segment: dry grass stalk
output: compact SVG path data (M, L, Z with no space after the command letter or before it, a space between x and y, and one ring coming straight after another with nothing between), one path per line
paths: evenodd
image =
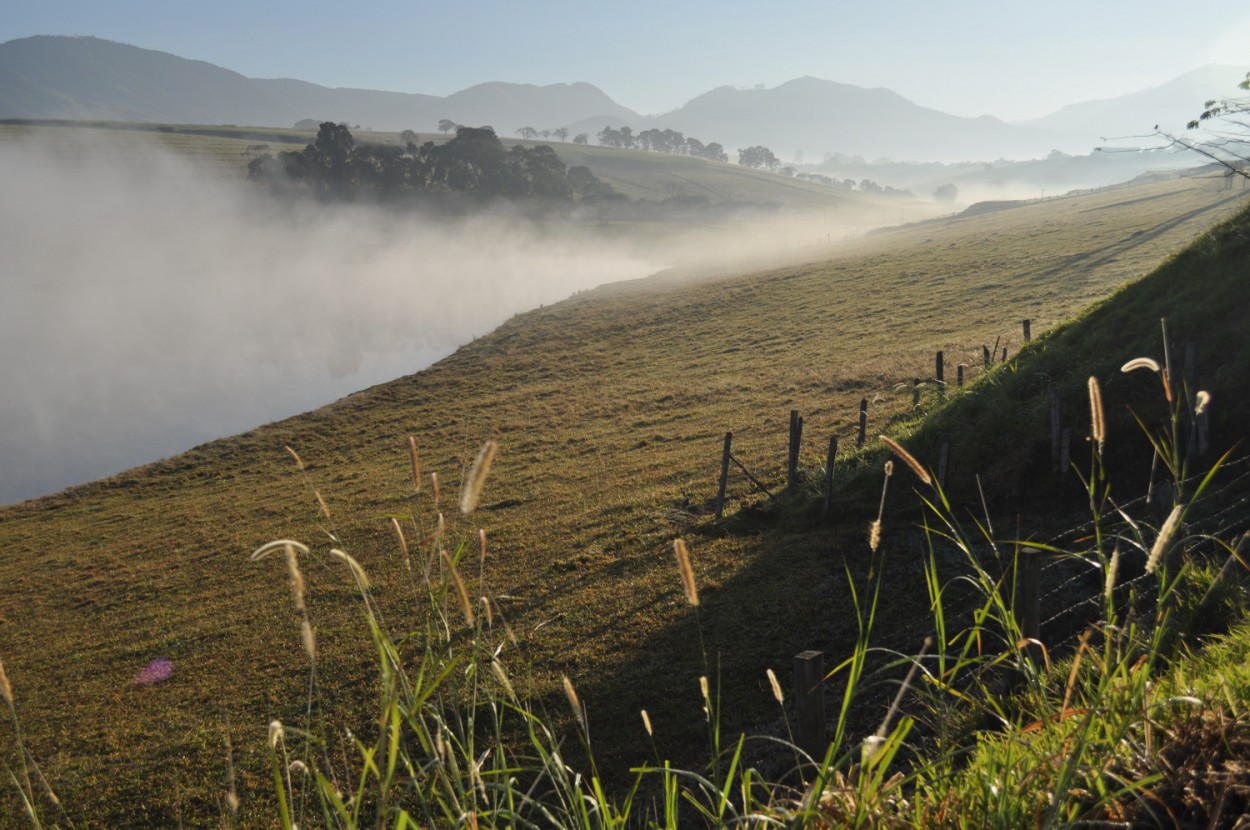
M696 607L700 604L696 582L690 562L687 548L683 540L677 538L674 542L674 548L684 593L687 603Z
M441 555L444 565L450 573L460 602L467 626L472 628L475 624L475 615L464 584L453 562L447 552L443 551Z
M460 501L460 509L463 514L470 514L476 507L494 456L497 450L497 443L489 439L482 447L470 468L469 473L462 491Z
M416 441L414 436L409 436L410 459L415 492L420 493L420 465Z
M927 470L921 465L919 461L897 442L887 436L881 435L880 440L901 460L906 463L924 484L931 485L932 481L931 477Z
M361 590L367 589L370 584L365 571L355 559L343 551L338 549L331 549L329 553L333 557L346 564L352 572L353 576Z
M437 513L437 520L435 530L421 540L419 544L422 548L434 541L444 533L446 529L444 518L442 513Z
M411 571L410 551L400 524L397 519L392 517L391 522L399 542L403 555L406 568Z
M14 707L14 700L11 685L3 665L3 661L0 661L0 696L8 706Z
M884 478L878 516L870 525L869 532L869 540L870 550L875 553L880 544L884 509L888 489L888 485L893 473L893 465L892 461L887 460L884 466Z
M653 737L653 731L651 722L647 710L643 709L640 712L644 727L649 737Z
M319 510L328 521L331 517L328 505L318 490L314 489L313 491L319 506Z
M769 668L766 673L772 688L773 696L779 704L784 704L784 693L773 670Z
M1146 573L1153 573L1157 568L1178 527L1183 510L1182 505L1177 504L1173 509L1162 526L1149 554L1146 565Z
M310 553L309 547L295 540L282 539L269 542L259 547L249 557L251 561L256 561L263 558L276 550L284 550L288 546L294 547L297 552L306 555Z
M1099 456L1104 452L1106 434L1106 427L1100 386L1096 377L1090 376L1088 380L1088 390L1091 412L1091 439L1096 443Z
M437 508L440 498L439 477L437 472L431 472L431 483L434 506Z
M296 451L291 446L284 446L285 450L289 453L296 463L299 470L304 472L305 468L304 463Z
M516 700L516 694L513 687L502 666L498 660L492 659L490 663L491 672L500 686L511 700Z

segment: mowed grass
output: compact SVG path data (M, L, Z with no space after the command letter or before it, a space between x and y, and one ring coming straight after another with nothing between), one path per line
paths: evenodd
M272 538L299 538L325 557L328 527L372 575L387 623L399 631L413 608L389 516L416 513L428 529L438 508L448 515L453 542L487 531L485 577L519 639L518 653L533 668L526 683L545 700L566 673L582 692L600 762L624 767L651 757L637 709L649 709L664 756L705 757L698 674L720 679L729 726L755 724L772 706L764 668L784 672L797 650L821 647L838 659L853 628L841 563L857 568L866 545L862 525L782 524L740 473L731 477L728 531L708 521L724 432L735 431L735 455L771 488L781 489L790 409L807 419L803 464L816 467L831 433L850 441L861 396L872 400L870 432L911 404L910 378L929 376L933 349L946 349L948 364L979 361L980 347L1000 337L1014 351L1022 317L1040 332L1145 271L1242 203L1216 181L1181 179L905 229L859 241L820 261L745 274L668 275L601 289L521 315L426 371L358 393L319 410L102 481L0 511L0 653L13 686L26 742L72 817L100 826L216 824L227 773L226 732L231 735L245 826L274 824L266 792L265 727L272 718L301 723L307 678L298 625L280 562L249 563L247 553ZM328 564L308 569L309 611L318 636L326 718L368 731L371 660L347 574ZM455 522L454 497L466 464L488 437L501 447L473 522ZM686 535L705 600L697 619L684 607L670 546L676 535ZM440 473L443 495L436 509L427 483L415 494L406 451L407 435L416 436L424 472ZM173 678L137 687L135 674L157 656L173 660ZM901 589L884 598L883 616L925 615ZM19 815L12 791L4 791L0 814L12 826ZM306 481L283 448L289 445L308 463ZM332 518L320 518L310 483L325 497ZM0 746L12 753L6 724Z

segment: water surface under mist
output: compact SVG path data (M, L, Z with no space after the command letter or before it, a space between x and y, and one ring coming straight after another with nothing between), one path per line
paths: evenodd
M119 165L84 148L49 155L32 146L0 146L0 314L0 504L19 501L180 452L192 446L322 405L351 392L419 370L519 312L607 282L644 276L657 267L615 245L498 217L434 223L368 209L282 208L266 201L245 183L194 172L173 156L148 153Z

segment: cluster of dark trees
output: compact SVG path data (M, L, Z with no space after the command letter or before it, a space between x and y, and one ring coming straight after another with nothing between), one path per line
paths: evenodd
M597 134L599 144L620 149L640 149L646 151L688 156L715 161L726 162L728 157L721 144L714 142L705 145L702 141L692 137L687 138L681 132L668 129L647 129L636 134L627 126L616 129L607 126Z
M455 136L443 144L427 142L418 147L406 132L404 145L357 144L346 124L321 123L316 139L302 150L262 155L248 164L248 178L284 193L309 192L324 200L360 200L397 201L423 199L478 203L500 200L535 203L551 206L570 205L617 195L585 166L567 168L550 146L515 146L506 150L491 127L457 127Z

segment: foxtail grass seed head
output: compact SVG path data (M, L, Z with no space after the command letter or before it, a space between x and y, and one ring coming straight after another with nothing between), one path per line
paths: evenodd
M415 493L419 493L421 488L420 467L419 458L415 436L409 436L410 460Z
M476 507L493 459L497 449L497 443L489 439L482 447L469 470L468 476L462 489L460 501L460 509L463 514L471 514Z
M301 621L301 636L304 648L311 661L316 661L316 649L315 636L312 628L308 620L305 619Z
M8 706L12 707L14 704L14 700L11 685L3 665L3 661L0 661L0 696Z
M1097 446L1098 453L1101 455L1104 451L1106 435L1106 428L1100 386L1096 377L1090 376L1088 380L1088 389L1091 411L1091 438Z
M884 475L886 479L892 478L894 467L892 460L887 460L884 465Z
M1105 580L1104 595L1105 600L1109 602L1112 598L1115 586L1117 581L1120 558L1120 545L1117 543L1113 550L1112 554L1108 563Z
M368 588L370 583L364 570L360 565L353 557L341 550L335 549L330 549L330 556L342 562L348 566L352 574L360 589L364 590Z
M894 454L910 468L924 484L929 485L933 482L927 470L921 465L919 461L897 442L887 436L881 435L880 439Z
M309 771L307 766L301 759L294 759L288 766L288 773L291 775L296 775L303 776L307 775Z
M1146 565L1146 573L1153 573L1157 568L1178 527L1183 510L1182 505L1177 504L1173 509L1162 526L1149 554Z
M491 671L500 687L504 690L509 699L516 701L516 695L513 687L503 667L498 660L491 659L490 667Z
M306 555L310 553L309 547L297 541L286 539L281 539L266 543L255 550L249 557L251 561L256 561L267 556L275 551L284 550L289 546L293 547L298 553Z
M401 548L405 564L407 570L411 571L411 561L409 548L401 526L397 519L392 516L391 522Z
M1138 369L1148 369L1156 373L1160 372L1161 368L1157 361L1147 357L1138 357L1125 363L1121 368L1121 373L1128 373Z
M285 547L285 557L291 585L294 603L296 610L302 613L306 611L305 600L305 582L298 561L295 547L289 543Z
M566 675L562 675L562 683L564 692L575 717L580 725L584 726L584 712L579 698L571 681Z
M1195 394L1195 415L1200 416L1204 414L1210 403L1211 397L1208 392L1201 390Z
M487 597L483 596L480 598L480 602L483 608L487 624L488 627L493 628L493 612L491 603Z
M437 472L431 472L431 484L433 500L435 507L438 506L440 499L439 478Z
M329 510L328 505L318 490L314 489L314 494L318 503L321 514L328 520L332 517Z
M270 722L268 729L268 741L271 749L276 749L278 744L283 738L284 734L284 730L280 721L276 719Z
M696 607L700 604L696 582L685 542L677 538L674 542L674 547L684 594L688 604Z
M775 700L780 704L784 704L784 694L780 684L773 670L769 668L766 673L770 683Z
M649 737L653 737L653 728L648 714L645 709L641 709L640 712L644 727Z
M236 791L232 790L226 793L225 800L226 804L232 815L237 814L240 805L240 801Z
M704 700L710 702L710 690L708 678L704 675L700 675L699 682L701 694Z
M296 451L291 446L284 446L285 450L289 453L296 463L299 470L304 472L305 468L304 463Z
M869 532L869 542L870 550L875 553L880 545L882 524L881 520L877 519L870 523Z
M479 542L480 564L484 565L486 557L487 546L486 541L486 531L480 528L478 532Z
M441 554L444 565L450 573L460 602L467 626L471 628L475 625L476 618L464 584L451 558L445 550Z

